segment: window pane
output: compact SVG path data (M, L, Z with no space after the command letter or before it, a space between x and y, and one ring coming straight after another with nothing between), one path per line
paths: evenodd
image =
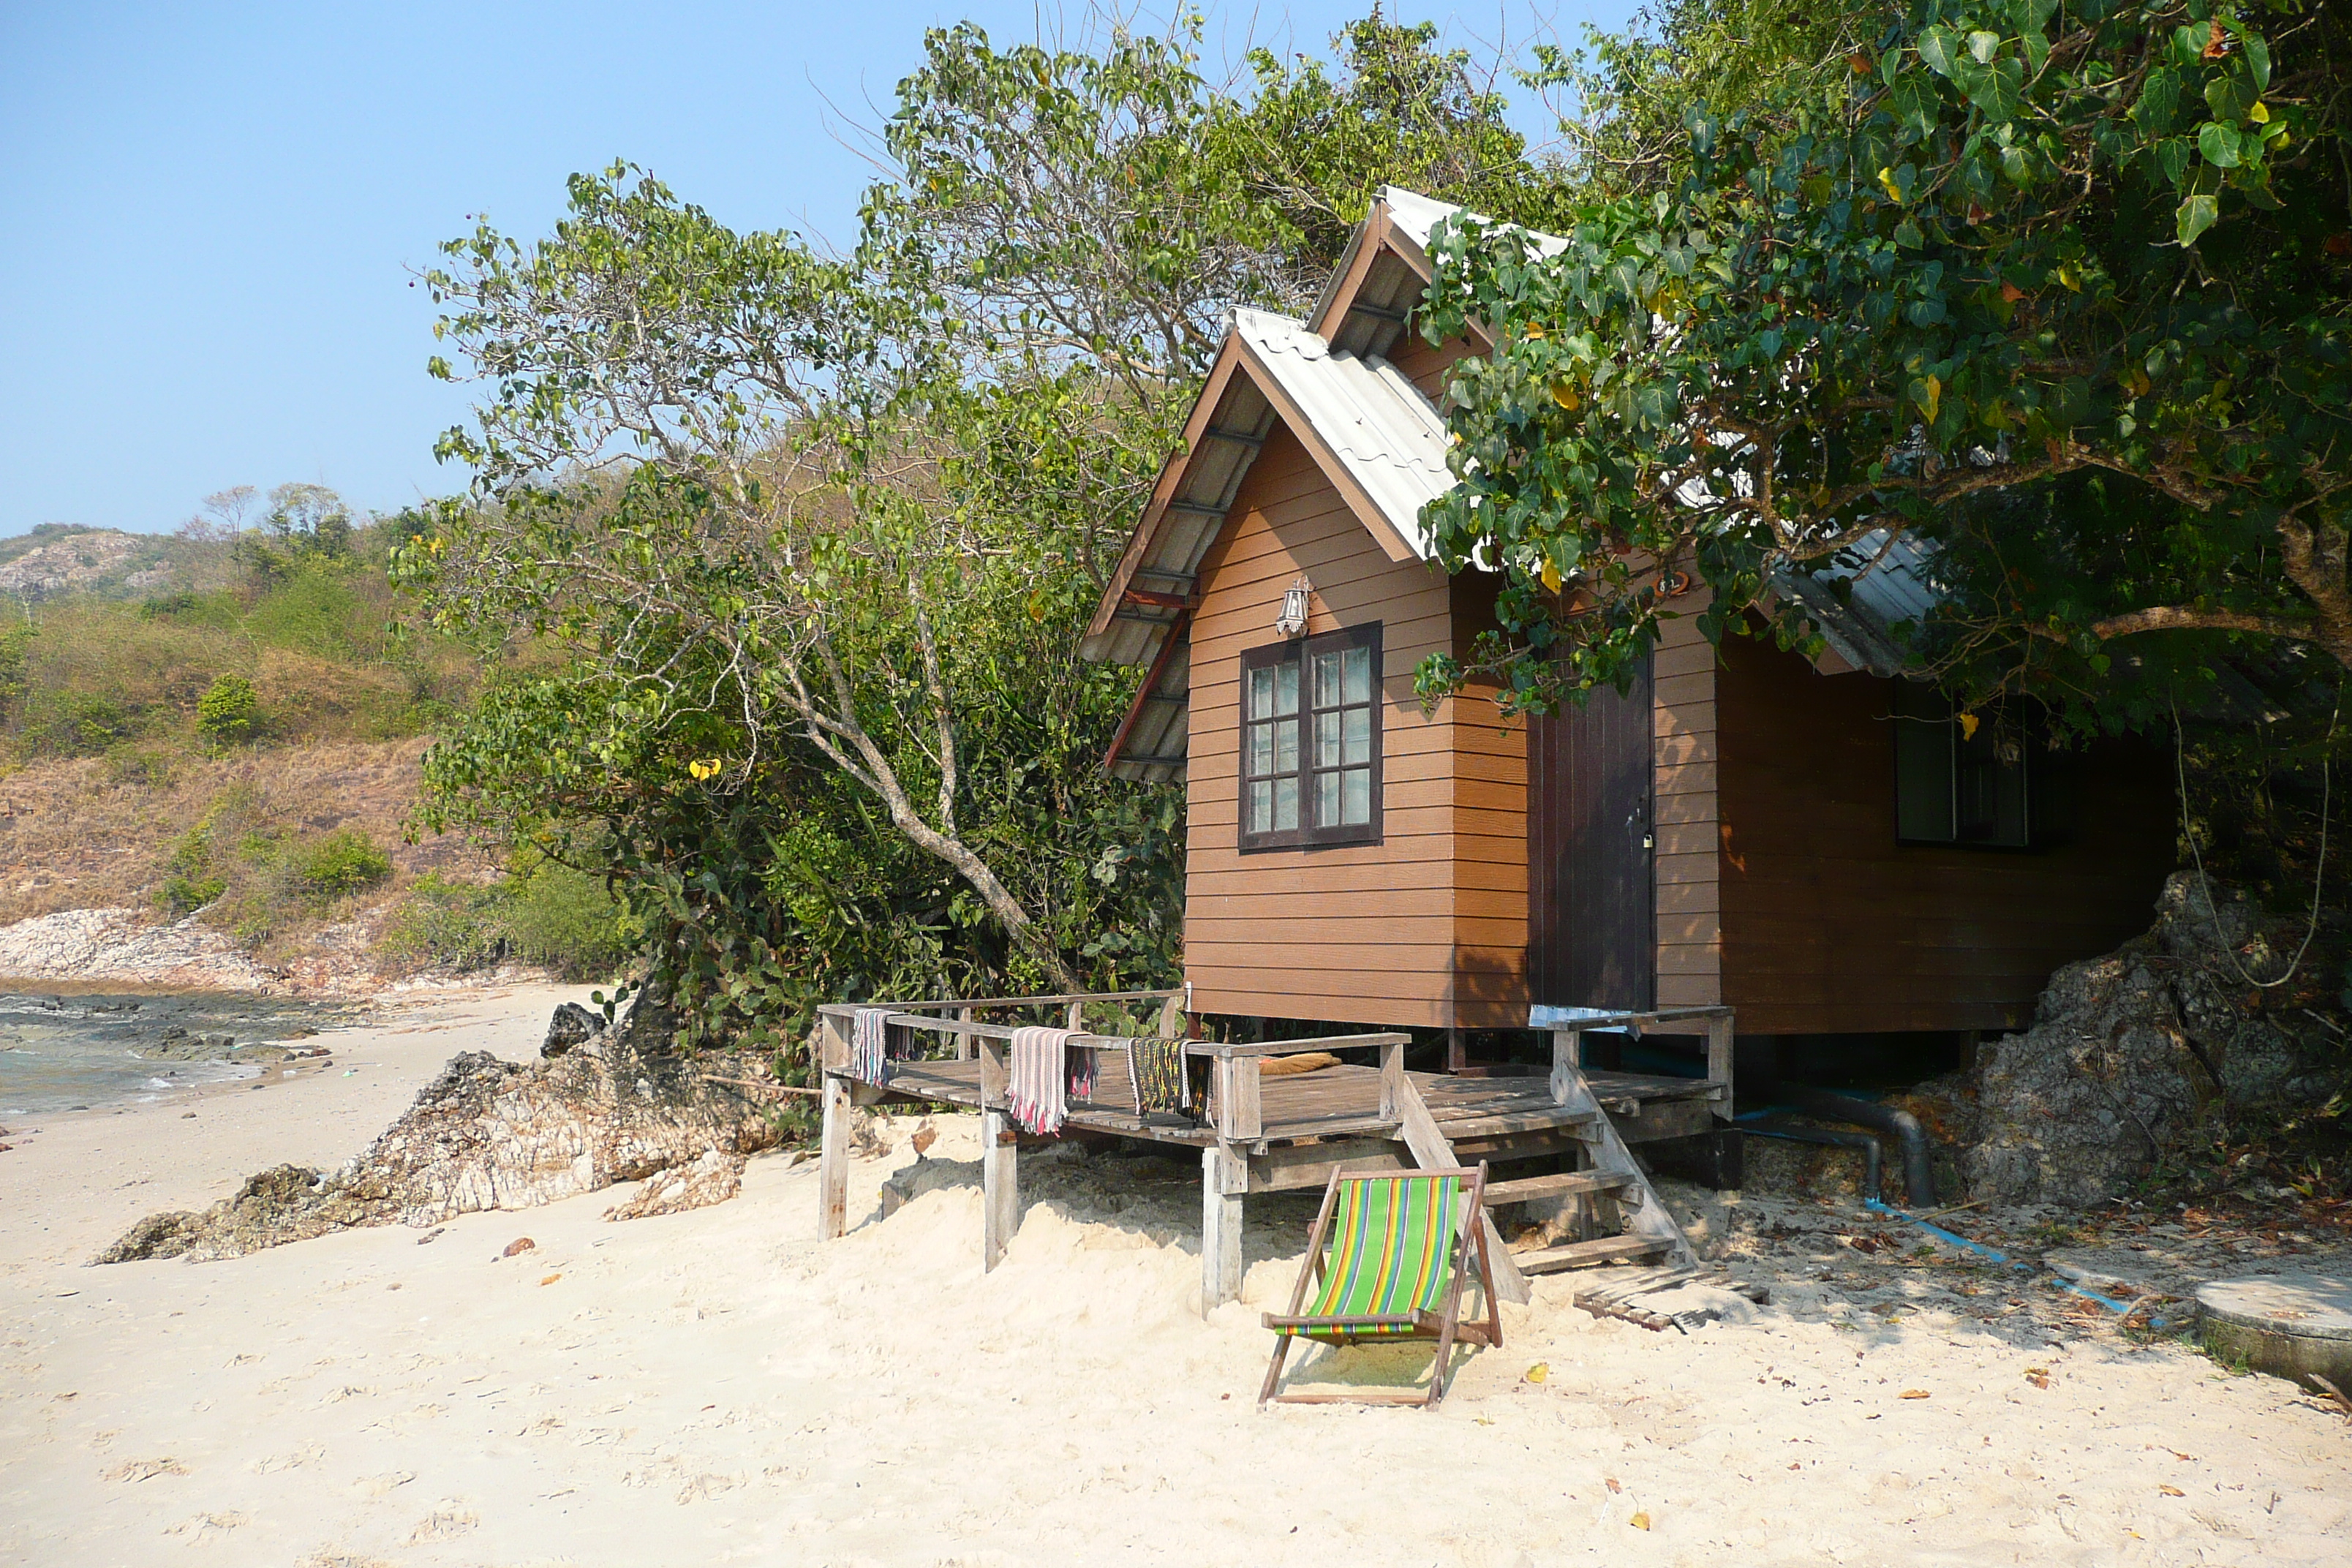
M1371 761L1371 710L1368 707L1352 707L1344 711L1344 762L1349 764L1366 764Z
M1249 673L1249 692L1248 717L1255 719L1271 716L1274 684L1274 670L1270 668L1258 668Z
M1273 786L1270 783L1259 782L1250 785L1248 797L1250 805L1247 830L1253 832L1265 832L1271 827Z
M1315 748L1314 765L1318 767L1334 767L1340 764L1341 733L1341 715L1338 710L1316 713L1314 720Z
M1296 662L1286 662L1274 668L1272 672L1275 678L1274 712L1281 717L1294 714L1298 710L1299 683L1299 668Z
M1350 704L1368 703L1371 700L1370 658L1370 650L1360 646L1344 650L1343 700Z
M1318 773L1315 775L1315 825L1319 827L1336 826L1339 821L1339 773Z
M1294 831L1298 826L1298 783L1296 777L1284 777L1273 782L1272 829L1277 831Z
M1950 843L1956 838L1953 742L1956 734L1948 706L1939 693L1898 680L1895 695L1894 739L1895 750L1897 837L1908 841Z
M1248 776L1261 778L1275 773L1273 732L1275 726L1264 722L1249 725Z
M1340 821L1349 826L1367 825L1370 820L1370 773L1369 769L1350 769L1339 776L1342 780Z
M1274 760L1271 771L1278 773L1295 772L1298 766L1299 721L1294 718L1276 721L1268 727L1274 734Z
M1337 707L1341 701L1340 654L1336 653L1318 654L1314 658L1313 703L1319 708Z

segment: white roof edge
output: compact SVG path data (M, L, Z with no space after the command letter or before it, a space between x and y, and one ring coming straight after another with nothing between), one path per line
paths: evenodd
M1396 186L1383 186L1380 199L1388 206L1391 222L1425 251L1434 228L1444 219L1465 212L1464 208ZM1566 238L1535 230L1524 230L1540 255L1552 256L1565 249L1570 242ZM1494 221L1474 213L1485 222Z
M1388 361L1336 351L1301 321L1262 310L1238 307L1233 314L1231 330L1310 426L1315 439L1340 463L1402 542L1423 562L1433 558L1433 545L1420 521L1421 509L1430 500L1451 490L1456 483L1445 461L1451 439L1443 416L1427 397Z

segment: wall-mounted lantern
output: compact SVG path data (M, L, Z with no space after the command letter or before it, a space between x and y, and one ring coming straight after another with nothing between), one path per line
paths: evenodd
M1297 638L1304 636L1308 623L1311 585L1307 576L1301 574L1292 585L1286 590L1282 610L1274 626L1277 634L1286 638Z

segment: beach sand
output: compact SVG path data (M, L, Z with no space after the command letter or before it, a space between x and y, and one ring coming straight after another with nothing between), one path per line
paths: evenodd
M752 1160L738 1200L678 1215L608 1224L627 1186L526 1212L466 1215L432 1235L397 1226L351 1232L225 1262L80 1266L142 1214L214 1201L248 1172L285 1160L332 1165L362 1147L455 1049L530 1054L556 990L446 998L337 1041L336 1066L255 1090L236 1085L192 1101L46 1120L0 1162L0 1563L51 1564L983 1564L1243 1562L1298 1564L2344 1563L2352 1557L2352 1426L2277 1380L2229 1375L2196 1352L2013 1315L1990 1324L1937 1309L1841 1325L1799 1284L1740 1324L1658 1334L1571 1308L1569 1279L1538 1280L1533 1307L1507 1310L1507 1347L1467 1354L1442 1411L1252 1405L1270 1342L1255 1318L1288 1292L1312 1200L1253 1201L1246 1300L1198 1316L1197 1169L1177 1160L1024 1155L1024 1221L1003 1267L981 1273L976 1121L941 1115L918 1197L880 1219L878 1184L910 1163L911 1117L875 1121L853 1173L850 1237L817 1242L814 1163L781 1153ZM1347 1352L1344 1376L1408 1377L1413 1352Z

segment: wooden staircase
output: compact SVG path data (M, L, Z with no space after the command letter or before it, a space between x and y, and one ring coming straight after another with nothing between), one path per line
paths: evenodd
M1643 1261L1696 1270L1697 1256L1594 1094L1572 1052L1557 1052L1551 1080L1552 1099L1562 1113L1554 1124L1581 1150L1581 1170L1487 1183L1484 1200L1487 1209L1535 1200L1563 1199L1571 1202L1582 1239L1517 1252L1507 1249L1489 1214L1481 1216L1503 1299L1524 1303L1529 1297L1525 1276ZM1457 1166L1464 1162L1409 1082L1398 1098L1400 1130L1418 1165L1427 1168Z

